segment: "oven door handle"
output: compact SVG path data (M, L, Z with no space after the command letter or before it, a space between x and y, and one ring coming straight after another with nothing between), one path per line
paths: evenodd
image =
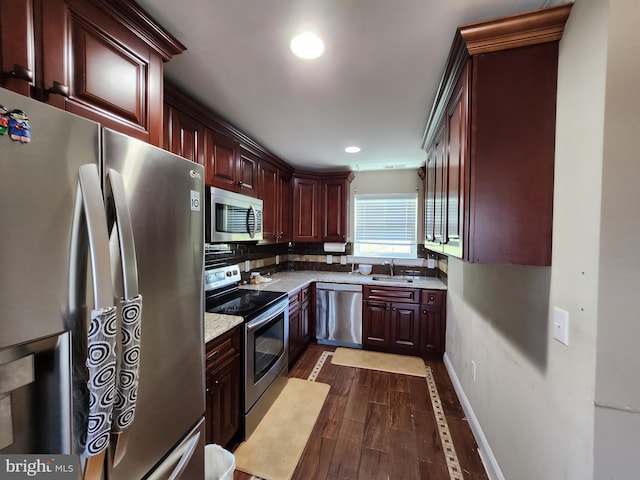
M275 318L278 315L286 310L288 304L284 304L283 306L276 309L272 311L271 310L266 312L260 317L246 324L246 332L252 332L258 329L267 324Z

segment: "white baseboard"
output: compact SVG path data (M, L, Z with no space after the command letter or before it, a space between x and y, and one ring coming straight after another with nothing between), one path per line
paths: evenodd
M485 436L469 401L464 391L453 366L446 352L443 358L445 366L448 372L455 390L461 403L462 407L469 422L471 429L479 448L479 453L490 480L505 480L497 461Z

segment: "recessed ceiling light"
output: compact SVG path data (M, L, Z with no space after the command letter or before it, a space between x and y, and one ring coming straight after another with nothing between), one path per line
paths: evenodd
M313 32L306 31L297 35L291 40L290 47L294 54L301 58L308 59L313 59L319 57L324 51L324 42Z
M350 153L357 153L361 151L360 147L354 146L350 146L345 148L345 152Z

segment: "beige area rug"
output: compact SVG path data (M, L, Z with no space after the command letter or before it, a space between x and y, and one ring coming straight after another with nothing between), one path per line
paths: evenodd
M336 349L331 361L333 364L388 372L423 377L427 377L426 368L424 360L419 357L392 354L379 352L367 351L356 349L340 347Z
M269 480L287 480L291 478L312 431L330 388L328 384L320 383L294 378L289 378L285 387L251 436L235 450L236 469Z

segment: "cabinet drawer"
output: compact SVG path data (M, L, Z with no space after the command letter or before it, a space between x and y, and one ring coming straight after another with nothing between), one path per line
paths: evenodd
M380 287L364 286L363 291L363 296L365 300L374 300L411 303L420 303L420 290L418 289L397 288L391 287Z
M231 331L224 334L220 337L208 343L206 347L206 364L207 370L214 369L235 355L240 353L240 331L238 326Z
M308 286L302 289L299 293L300 299L300 303L304 303L308 301L310 298L311 292L311 288Z
M421 299L420 303L423 305L437 305L439 306L443 304L446 297L446 291L438 290L422 290L421 295Z
M289 296L289 313L291 316L291 313L296 312L300 307L300 292L296 292L296 293Z

